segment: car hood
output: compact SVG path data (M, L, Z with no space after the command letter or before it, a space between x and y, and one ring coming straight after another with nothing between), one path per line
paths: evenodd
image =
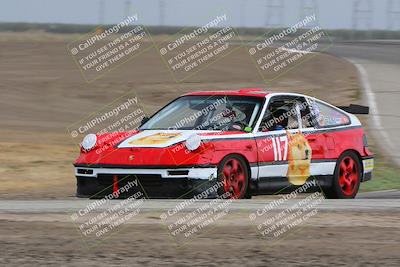
M173 145L185 141L190 135L197 134L203 138L201 139L219 138L223 138L223 136L240 135L244 132L236 132L211 131L189 130L144 130L134 135L129 137L119 144L117 148L130 148L134 147L141 148L139 147L154 148L161 148L168 147Z

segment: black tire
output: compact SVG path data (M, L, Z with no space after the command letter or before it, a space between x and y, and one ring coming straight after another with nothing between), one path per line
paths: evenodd
M242 199L247 198L247 199L251 198L251 194L248 189L249 179L249 175L248 166L244 159L241 156L232 154L227 156L219 163L218 168L218 181L223 183L225 186L218 188L218 195L221 196L225 194L228 190L231 194L231 198L236 199ZM238 170L237 173L232 172L228 180L227 179L225 174L228 174L226 169L224 173L224 168L232 167L233 172L233 165L235 161L238 165L238 169L240 168L240 171Z
M341 155L337 161L333 177L332 184L331 188L325 188L324 191L326 198L331 199L353 199L357 195L359 188L363 172L361 163L359 158L354 152L350 151L346 151Z

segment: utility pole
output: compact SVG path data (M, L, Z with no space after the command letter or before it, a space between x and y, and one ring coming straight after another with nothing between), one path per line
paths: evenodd
M314 22L310 22L307 26L306 24L306 28L312 28L318 25L318 14L319 12L317 0L301 0L300 3L300 9L299 16L299 20L302 20L307 17L305 16L310 16L315 15L316 18Z
M246 26L245 18L247 17L245 17L246 5L246 0L240 0L240 27L242 27L242 28Z
M398 30L400 27L400 1L398 0L387 0L387 29L390 30Z
M372 23L373 13L373 5L372 0L355 0L353 3L352 27L353 31L353 39L354 37L354 31L359 30L366 30L368 38L372 37L371 36Z
M123 19L125 19L132 15L132 4L130 0L126 0L125 2L124 11L124 15Z
M162 26L166 25L165 24L165 1L163 0L159 0L159 24Z
M265 27L270 28L274 28L282 27L284 23L284 11L285 1L283 0L268 0L266 1L265 20Z
M100 25L104 25L105 21L105 4L104 0L99 0L99 23Z

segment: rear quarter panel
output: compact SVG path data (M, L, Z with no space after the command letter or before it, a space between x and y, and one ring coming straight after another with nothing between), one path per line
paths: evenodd
M329 146L327 144L326 150L325 157L328 159L335 159L339 158L341 154L345 151L349 150L353 150L357 152L361 157L366 156L366 152L364 149L363 141L363 137L364 131L362 127L351 127L343 129L333 129L330 131L328 130L322 134L327 142L329 142ZM331 145L333 141L333 146Z

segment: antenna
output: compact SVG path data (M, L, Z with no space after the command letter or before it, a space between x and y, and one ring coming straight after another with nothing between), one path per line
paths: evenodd
M352 21L353 19L352 26L353 30L371 30L372 26L373 9L373 5L372 0L355 0L353 3L353 12Z
M105 4L104 0L99 0L99 23L100 25L104 25L105 21Z
M265 22L265 27L281 27L284 23L284 12L283 14L285 2L284 0L268 0L266 1Z
M301 0L300 5L299 20L302 20L307 17L305 16L310 16L315 15L316 18L315 21L311 22L307 25L306 24L305 28L311 28L318 25L317 21L318 15L319 10L317 0Z
M159 0L159 23L162 27L165 23L165 1L163 0Z
M400 27L400 1L391 0L387 0L387 29L390 30L398 30Z

